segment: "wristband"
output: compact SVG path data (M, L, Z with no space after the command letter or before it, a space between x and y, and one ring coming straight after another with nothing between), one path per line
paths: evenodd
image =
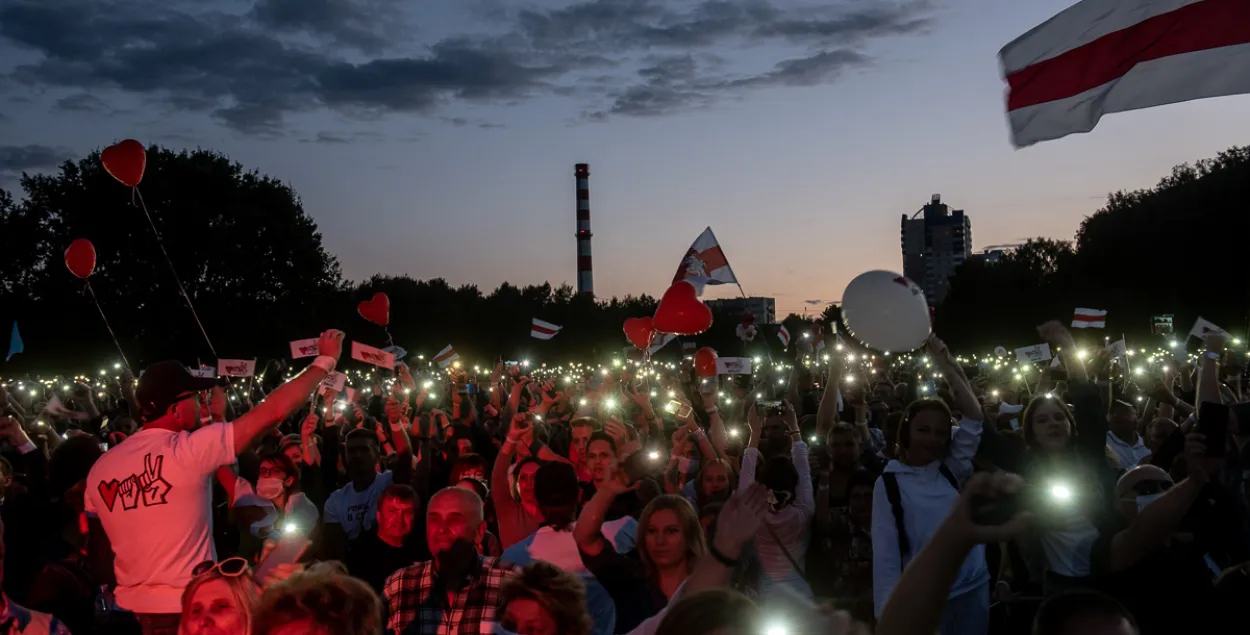
M710 541L707 546L709 555L710 555L720 563L727 568L735 568L740 564L740 560L736 559L730 558L724 554L715 546L714 542Z
M337 361L335 358L327 355L320 355L312 362L310 366L316 367L324 371L328 374L334 371Z
M714 406L710 408L706 408L705 411L709 416L713 414L715 414L719 412L719 408L718 406Z

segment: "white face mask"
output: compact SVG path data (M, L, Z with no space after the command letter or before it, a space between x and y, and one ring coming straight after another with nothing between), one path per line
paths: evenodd
M280 479L268 477L263 477L258 479L256 487L256 493L263 498L271 501L281 496L285 489L283 481Z
M1138 496L1136 498L1137 507L1139 513L1149 504L1159 499L1163 494L1159 492L1158 494L1154 494Z

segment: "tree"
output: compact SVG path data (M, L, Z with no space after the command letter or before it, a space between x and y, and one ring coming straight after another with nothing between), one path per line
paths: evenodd
M1105 205L1082 222L1073 245L1046 239L1035 239L995 263L974 257L959 268L951 281L951 291L936 312L936 328L952 346L1022 346L1036 342L1032 327L1047 319L1069 320L1075 307L1108 310L1108 335L1149 333L1151 315L1174 314L1179 329L1201 315L1231 329L1243 326L1250 289L1241 253L1250 230L1250 148L1232 148L1214 158L1178 166L1153 189L1110 193Z
M317 228L289 187L207 150L175 152L154 146L148 149L146 177L139 190L167 252L220 357L246 357L274 349L290 331L310 336L333 323L325 311L342 285L337 261L323 249ZM131 194L103 170L95 153L76 163L66 162L55 175L22 176L25 201L0 205L6 283L0 290L0 305L21 321L28 358L116 356L103 326L80 281L67 272L62 261L65 247L75 238L88 238L95 244L98 265L90 282L133 364L172 356L213 358L190 313L144 213L131 203Z

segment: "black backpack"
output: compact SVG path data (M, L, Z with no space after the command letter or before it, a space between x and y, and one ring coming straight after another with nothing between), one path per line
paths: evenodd
M906 558L911 552L911 546L905 530L904 516L899 487L896 473L886 472L882 476L887 495L887 499L891 506L898 535L898 542L902 559ZM944 463L939 465L939 472L952 487L958 492L960 488L955 476Z

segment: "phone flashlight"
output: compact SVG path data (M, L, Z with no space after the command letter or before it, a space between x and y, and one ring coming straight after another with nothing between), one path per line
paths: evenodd
M660 457L660 453L657 451L652 450L648 454L648 458L651 460L658 460Z
M282 533L286 535L293 535L298 533L299 529L298 525L293 522L288 522L283 525L282 529Z
M681 408L682 404L680 401L674 400L669 400L665 407L665 411L671 414L675 413Z

